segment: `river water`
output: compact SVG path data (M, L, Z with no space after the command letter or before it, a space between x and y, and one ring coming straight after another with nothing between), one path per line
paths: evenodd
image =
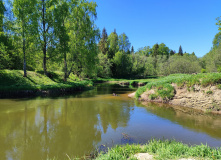
M67 159L67 157L81 157L89 154L95 150L103 150L116 144L137 143L145 143L152 138L169 139L175 139L184 143L193 145L202 143L214 147L221 147L221 116L201 113L192 109L185 109L181 107L172 107L167 105L151 104L143 104L127 97L134 89L117 85L105 84L99 84L92 90L63 97L38 98L32 99L0 99L0 159L13 160L21 159L30 160L51 159L55 157L59 159ZM113 96L112 93L117 93L119 96Z

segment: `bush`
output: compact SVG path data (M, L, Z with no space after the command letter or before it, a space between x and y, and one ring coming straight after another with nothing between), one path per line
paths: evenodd
M201 73L206 73L206 69L201 69Z
M217 72L221 73L221 67L220 65L217 69Z

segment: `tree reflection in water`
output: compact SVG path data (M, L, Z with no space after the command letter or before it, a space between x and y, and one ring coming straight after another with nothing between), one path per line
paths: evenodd
M0 138L1 143L0 146L0 156L4 159L45 159L48 157L58 157L62 158L66 157L66 154L70 156L82 156L91 152L96 147L98 142L100 142L102 133L106 133L108 126L115 130L119 127L123 127L127 126L128 121L130 118L130 106L132 105L132 101L128 101L118 97L112 97L112 92L114 89L110 87L102 88L99 87L91 91L84 92L83 94L71 97L50 99L21 100L2 100L6 103L0 104L0 125L1 129ZM123 93L120 89L119 91Z

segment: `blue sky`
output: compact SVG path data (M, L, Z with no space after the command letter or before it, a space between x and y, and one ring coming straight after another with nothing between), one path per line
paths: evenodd
M139 48L146 46L151 46L157 43L164 43L171 49L178 51L180 44L182 47L184 52L190 53L195 52L198 57L201 57L210 51L215 34L218 33L218 26L215 25L217 17L221 16L220 8L221 6L221 0L92 0L98 4L97 11L97 19L95 23L101 30L105 27L107 31L108 35L116 28L118 34L124 33L128 36L131 43L134 47L135 51Z

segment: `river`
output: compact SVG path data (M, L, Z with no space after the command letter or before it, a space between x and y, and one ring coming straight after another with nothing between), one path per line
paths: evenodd
M99 84L91 90L71 95L60 97L15 99L0 99L0 159L13 160L28 160L51 159L55 157L59 159L67 159L67 157L80 157L87 155L96 150L104 150L108 147L118 144L135 143L145 143L152 138L169 139L175 139L184 143L193 145L202 143L214 147L221 147L221 115L204 114L195 110L189 109L185 109L181 107L172 107L168 105L156 104L143 104L127 97L128 94L134 91L134 89L117 85L107 84ZM113 92L119 96L112 96Z

